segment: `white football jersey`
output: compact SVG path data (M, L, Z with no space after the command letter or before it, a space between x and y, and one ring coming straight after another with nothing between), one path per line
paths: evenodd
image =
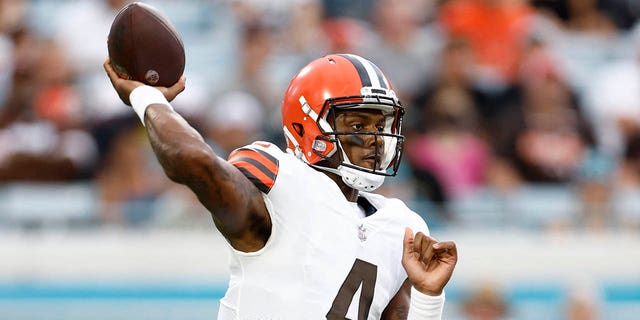
M429 235L427 225L419 215L407 208L402 201L370 193L360 193L378 210L373 214L363 218L360 210L347 200L335 182L322 172L318 171L272 144L258 142L231 153L229 161L242 171L263 193L272 220L272 233L264 248L256 252L246 253L231 249L229 288L221 301L218 319L256 320L261 319L378 319L408 276L401 263L405 226Z

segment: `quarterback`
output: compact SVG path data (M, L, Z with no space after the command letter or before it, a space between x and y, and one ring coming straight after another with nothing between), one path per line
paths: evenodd
M229 288L220 303L218 319L441 319L445 299L444 288L452 274L458 257L455 242L432 239L425 221L398 199L390 199L372 192L382 184L386 176L395 176L400 162L404 140L401 129L404 111L385 75L371 62L357 55L335 54L316 59L300 70L292 79L285 93L282 106L283 129L287 144L286 152L267 142L256 142L236 150L225 160L215 155L197 131L172 109L170 103L185 87L184 77L171 87L151 87L135 81L119 78L107 60L103 65L120 98L136 112L145 127L157 158L171 180L188 186L211 213L216 227L228 241L231 254Z

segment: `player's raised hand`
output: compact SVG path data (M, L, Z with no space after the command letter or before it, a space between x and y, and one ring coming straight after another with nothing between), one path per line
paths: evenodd
M129 96L136 87L144 85L142 82L121 78L112 67L109 58L102 64L113 86L120 98L126 105L130 105ZM182 75L179 80L175 84L170 87L154 87L160 90L168 101L172 101L175 97L185 89L186 78Z
M455 243L450 241L439 242L435 239L419 232L414 236L413 231L409 228L405 229L403 252L402 263L407 273L409 280L416 290L428 295L436 296L441 294L445 286L451 277L457 261L457 249Z

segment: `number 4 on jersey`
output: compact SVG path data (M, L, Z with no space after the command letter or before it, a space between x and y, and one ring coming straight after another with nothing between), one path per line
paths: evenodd
M359 301L358 314L358 320L366 320L373 300L375 286L377 275L377 266L368 262L358 259L356 259L349 273L340 288L334 300L331 308L326 316L328 320L344 320L354 296L360 286L362 285L361 293Z

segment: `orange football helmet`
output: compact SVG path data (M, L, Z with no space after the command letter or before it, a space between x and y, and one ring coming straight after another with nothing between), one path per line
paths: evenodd
M401 127L404 110L389 81L379 68L371 62L359 56L351 54L333 54L314 60L299 71L291 81L286 91L282 107L283 128L287 142L287 151L314 167L340 175L346 184L361 191L372 191L379 187L387 176L396 176L401 159L404 139L401 133ZM335 115L335 110L372 109L381 111L385 118L384 130L372 132L337 132L327 117L331 114ZM373 168L367 168L352 164L344 151L337 136L372 136L376 139L381 139L382 150L376 150L376 163ZM318 163L323 159L335 163L335 168ZM331 158L336 152L340 152L340 160Z

